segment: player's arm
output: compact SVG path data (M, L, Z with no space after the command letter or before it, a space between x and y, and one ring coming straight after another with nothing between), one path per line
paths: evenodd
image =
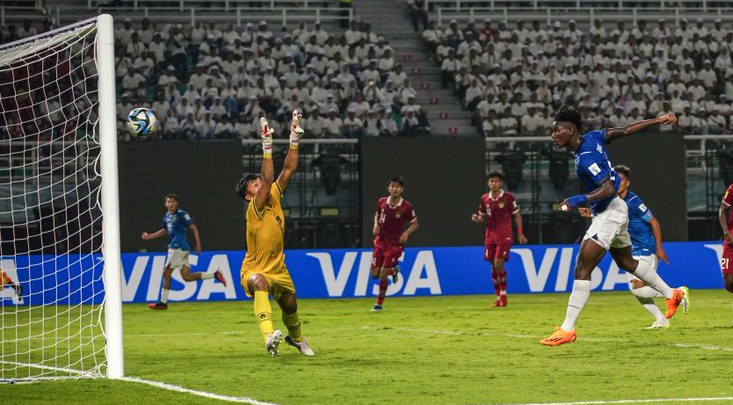
M476 223L482 223L486 221L486 214L484 213L486 209L484 202L482 197L479 206L478 211L471 216L471 220Z
M379 234L381 231L381 229L379 225L378 224L378 211L376 211L374 216L373 233L375 236Z
M526 244L529 242L528 241L523 232L523 225L521 213L518 207L514 214L515 221L517 226L518 240L520 244Z
M660 225L658 221L650 212L650 218L648 222L651 228L654 237L656 242L656 256L661 260L668 264L669 262L667 255L663 248L662 241L662 236L661 229ZM646 221L646 217L642 217L645 221Z
M166 234L166 228L162 228L157 231L152 233L143 232L141 238L144 240L149 240L158 238Z
M634 133L656 124L669 125L675 125L677 122L677 118L673 112L653 119L638 121L627 125L623 127L611 128L607 129L606 136L606 142L609 143L614 140L628 136Z
M568 211L585 203L602 199L615 195L616 191L610 180L610 177L607 177L601 181L598 188L587 194L581 194L566 199L561 203L560 208L561 211Z
M419 225L417 218L414 218L411 222L409 226L401 235L399 239L399 244L404 244L408 239L410 235L418 229Z
M281 190L284 191L290 179L297 168L298 160L298 147L300 139L304 133L303 129L300 127L299 122L303 115L297 111L299 110L294 110L292 116L290 138L290 148L286 157L282 171L278 177L277 182Z
M724 239L729 246L733 246L733 238L730 233L728 227L728 222L731 209L731 206L724 201L721 204L719 211L719 222L723 231L723 235Z
M195 243L195 247L194 249L197 254L200 254L202 250L200 236L198 229L195 223L190 224L190 229L193 231Z
M274 181L274 165L272 159L272 134L274 131L269 126L265 118L263 116L260 120L260 134L262 138L263 152L263 161L261 173L261 186L257 192L254 201L256 214L261 217L262 215L265 204L269 196L272 185Z

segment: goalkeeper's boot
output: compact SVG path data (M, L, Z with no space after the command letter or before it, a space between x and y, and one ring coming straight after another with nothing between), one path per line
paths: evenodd
M508 298L506 294L501 294L501 296L499 300L499 307L506 307L508 304Z
M297 342L290 338L290 336L286 336L285 341L290 345L296 348L304 355L310 357L315 356L314 351L310 347L306 339L304 337L302 342Z
M149 303L149 308L155 310L167 310L168 308L167 303L157 302L158 303L150 304Z
M689 304L689 289L684 286L678 288L673 290L673 297L666 300L667 306L667 311L665 315L666 318L669 319L674 316L681 304L684 313L686 314L688 310Z
M23 289L22 285L18 284L15 285L16 296L19 298L23 298Z
M670 326L670 321L666 319L662 320L664 321L656 321L650 326L645 329L656 329L669 328Z
M378 304L375 304L373 308L372 307L371 312L382 312L383 310L383 306Z
M220 271L216 271L215 274L215 278L220 282L226 287L227 285L226 279L224 277L222 272Z
M576 333L574 328L572 331L566 331L557 326L555 332L550 336L546 338L541 340L540 343L544 345L554 346L558 346L562 344L575 342L576 338Z
M393 273L391 276L392 282L394 285L397 281L398 275L400 272L400 268L397 266L396 265L393 269Z
M282 340L282 332L279 330L275 330L274 332L268 335L266 342L266 347L268 354L272 357L279 356L279 345Z

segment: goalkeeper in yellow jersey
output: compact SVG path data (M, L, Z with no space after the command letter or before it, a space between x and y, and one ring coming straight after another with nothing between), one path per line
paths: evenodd
M299 139L304 134L299 124L302 115L296 110L292 117L290 137L290 148L286 157L282 171L275 182L272 155L272 131L264 117L260 119L260 131L263 149L263 162L261 175L243 175L235 189L236 193L249 202L246 212L246 230L247 252L241 268L241 283L247 295L254 298L254 312L265 342L267 351L270 356L277 356L279 352L278 347L283 338L281 330L274 330L269 294L277 301L282 311L282 320L288 330L285 341L306 356L314 356L314 353L303 336L298 315L295 288L285 263L283 249L283 242L285 221L281 203L284 191L292 175L297 168Z

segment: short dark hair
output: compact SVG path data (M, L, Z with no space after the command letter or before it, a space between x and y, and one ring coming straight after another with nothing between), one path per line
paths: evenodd
M398 183L401 187L404 187L404 178L401 176L395 176L390 179L390 184L394 182Z
M259 179L262 176L254 174L244 173L239 180L236 185L234 190L236 195L240 196L241 198L246 200L247 190L247 186L251 180L252 181Z
M504 181L504 177L502 173L495 171L488 173L487 180L494 178L497 178L503 182Z
M630 169L628 166L622 165L618 165L614 167L614 169L616 172L624 174L625 177L630 180Z
M176 202L180 202L179 196L173 193L169 193L164 196L164 203L167 199L172 198L176 200Z
M579 133L581 130L582 122L582 118L580 112L570 106L566 105L562 105L560 109L555 116L555 121L562 121L569 122L576 126Z

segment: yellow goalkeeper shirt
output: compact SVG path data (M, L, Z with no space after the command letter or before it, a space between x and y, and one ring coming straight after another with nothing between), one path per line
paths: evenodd
M254 199L249 203L246 214L246 231L247 251L242 266L242 271L252 271L262 273L279 273L286 270L284 250L284 214L280 203L283 195L282 189L277 182L273 182L268 199L262 211L258 211Z

